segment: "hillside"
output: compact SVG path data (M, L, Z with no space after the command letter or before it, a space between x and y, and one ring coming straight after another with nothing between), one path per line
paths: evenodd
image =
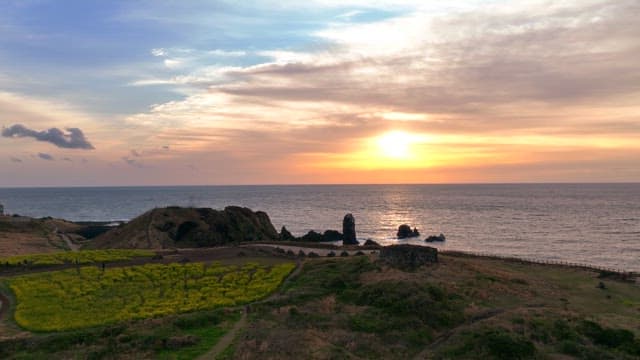
M0 216L0 254L3 256L9 256L22 255L36 253L48 253L60 251L69 248L58 232L72 231L79 227L72 223L61 220L51 219L37 219L19 216Z
M191 359L199 358L232 359L614 359L639 359L640 352L640 288L637 281L623 281L614 274L594 270L452 254L440 254L437 262L408 271L394 267L373 251L361 256L316 257L311 255L316 249L305 249L306 255L287 254L274 246L247 246L176 251L173 260L189 258L189 262L171 263L169 259L152 260L144 266L128 266L124 263L102 269L95 267L0 277L0 294L10 309L0 316L0 358ZM281 266L293 266L294 260L299 265L274 292L274 287L288 270L272 276ZM27 330L51 326L54 320L66 330L32 333ZM251 288L256 291L254 298L245 298Z
M173 248L204 247L219 246L237 242L263 240L261 241L276 240L280 237L266 213L236 206L230 206L221 211L208 208L192 208L170 207L153 209L138 217L97 237L88 244L88 248L102 249L113 248L143 248L150 249Z

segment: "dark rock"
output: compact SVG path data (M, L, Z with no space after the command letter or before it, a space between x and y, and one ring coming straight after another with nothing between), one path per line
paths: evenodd
M316 258L320 256L316 253L312 251L313 252L309 252L307 256L310 258Z
M279 236L281 241L295 241L296 239L286 228L285 226L282 226Z
M371 240L372 239L368 239L364 242L364 246L381 246L380 244L375 241Z
M340 255L342 257L348 257L349 255L350 254L346 251L342 251Z
M304 257L307 255L301 250L299 250L298 255L298 257Z
M323 240L323 235L312 230L300 238L299 239L300 241L311 242L322 242Z
M181 248L222 246L232 243L251 241L269 241L278 240L280 236L274 227L266 213L236 206L229 206L222 210L216 210L208 208L191 208L171 207L154 209L132 220L123 226L114 228L96 237L91 243L91 248Z
M338 231L334 230L326 230L323 234L323 240L321 241L338 241L343 240L343 234Z
M391 266L405 270L414 270L423 265L438 262L438 253L437 249L432 247L404 244L400 245L385 246L381 248L379 258Z
M350 214L346 214L343 220L343 245L357 245L358 243L356 236L355 220L352 214L348 213Z
M327 255L327 257L335 257L336 255L336 253L332 251L330 251Z
M397 238L399 239L403 239L412 237L416 237L420 235L416 227L412 230L410 226L406 224L404 224L399 226L397 234Z
M442 242L446 240L446 239L445 235L441 233L442 234L436 235L438 236L434 235L428 236L425 240L425 242Z
M366 255L361 251L357 251L355 254L355 256L361 256Z
M287 250L286 255L291 256L295 256L295 254L292 250L288 249L290 250Z

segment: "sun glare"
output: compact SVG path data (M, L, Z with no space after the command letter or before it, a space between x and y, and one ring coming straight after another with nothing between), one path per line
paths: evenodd
M415 141L411 135L403 131L393 131L386 133L378 138L377 143L380 152L386 157L397 159L405 159L411 157L411 151L410 144Z

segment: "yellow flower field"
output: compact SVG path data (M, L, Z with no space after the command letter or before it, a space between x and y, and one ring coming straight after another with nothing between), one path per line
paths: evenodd
M45 254L36 254L7 257L0 257L0 265L16 266L21 265L41 266L48 265L58 265L68 263L73 263L86 264L118 261L129 260L140 257L151 257L155 254L152 250L129 249L110 249L106 250L84 250L77 252L64 252Z
M106 324L133 319L146 318L190 311L245 304L262 298L275 291L284 278L296 267L292 262L269 267L251 263L240 266L224 266L218 263L208 265L200 263L182 264L150 264L132 267L112 268L103 271L96 267L82 267L79 271L75 269L18 276L7 281L17 297L15 320L21 326L32 331L59 331Z

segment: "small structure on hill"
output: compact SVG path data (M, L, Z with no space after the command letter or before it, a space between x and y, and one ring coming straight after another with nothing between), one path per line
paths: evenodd
M426 246L422 246L405 244L397 245L386 246L381 248L379 258L391 266L405 270L414 270L423 265L434 263L438 263L438 252L436 248Z

